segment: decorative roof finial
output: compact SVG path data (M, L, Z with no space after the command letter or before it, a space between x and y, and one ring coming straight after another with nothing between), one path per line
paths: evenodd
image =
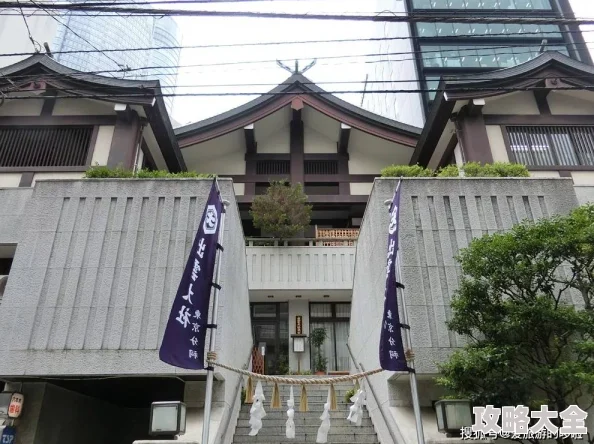
M292 69L279 60L277 60L277 65L289 72L293 75L297 75L305 73L307 71L316 64L317 60L318 59L315 59L302 70L299 69L299 61L295 59L294 65L294 69Z

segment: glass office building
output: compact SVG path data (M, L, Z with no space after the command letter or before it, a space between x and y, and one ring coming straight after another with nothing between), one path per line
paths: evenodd
M392 38L395 34L390 28L400 28L398 36L406 33L410 36L409 55L382 50L385 62L377 65L397 65L389 69L385 66L376 66L372 71L371 77L375 80L392 80L393 71L405 71L412 84L408 89L431 90L422 94L419 102L422 108L422 114L426 115L433 98L441 76L480 72L510 67L527 61L537 56L542 48L546 50L555 50L587 63L593 63L578 27L573 25L563 26L549 24L493 23L419 23L407 24L390 23L385 25L382 37ZM434 14L462 17L517 18L528 17L574 18L568 0L407 0L403 2L394 0L379 0L383 9L400 8L412 14ZM405 122L422 127L424 121L417 113L403 110L404 94L388 96L387 110L392 118L413 116L415 120ZM401 81L398 85L382 84L383 88L406 89L406 82ZM366 102L373 111L378 99L369 98ZM403 43L394 44L402 50ZM389 41L383 45L390 48Z
M180 46L181 38L179 29L174 19L169 17L111 15L105 16L94 13L83 14L79 11L66 13L59 18L60 22L52 48L56 52L55 59L64 65L80 71L101 73L131 80L156 79L160 80L164 92L169 93L175 92L180 53L180 49L133 51L129 50L100 52L96 49L122 49L173 46ZM166 97L165 101L169 112L171 113L174 97ZM95 52L59 53L65 51L80 51L90 50ZM130 72L112 72L125 68L132 68ZM155 67L151 69L139 69L146 67Z

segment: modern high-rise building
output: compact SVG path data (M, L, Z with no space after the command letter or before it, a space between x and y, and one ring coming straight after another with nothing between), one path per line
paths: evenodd
M27 53L36 50L44 52L42 45L48 43L56 61L70 68L86 72L98 72L110 76L132 80L159 80L164 94L171 94L175 92L180 55L181 33L175 20L170 17L111 15L104 16L96 13L85 14L80 11L60 13L42 7L37 10L27 10L26 15L27 29L18 9L10 10L12 14L0 16L0 53ZM26 55L0 58L0 67L9 65L25 58ZM173 107L173 96L165 97L165 102L170 115ZM174 48L170 49L128 50L131 48ZM35 49L28 34L36 41ZM132 68L127 72L116 72L126 68ZM137 7L143 7L146 3L139 3ZM107 49L123 51L98 51ZM145 67L154 67L151 69L139 69ZM43 2L35 3L43 6Z
M378 23L376 34L386 40L380 41L379 53L383 54L381 62L372 64L367 90L435 90L441 76L490 71L517 65L534 58L543 50L555 50L586 63L593 63L578 27L574 25L562 26L551 24L538 25L507 22L509 18L535 17L568 18L575 17L567 0L378 0L378 10L400 13L453 15L457 17L502 17L502 23ZM364 106L373 111L411 125L422 126L435 92L366 94Z
M175 92L180 53L181 34L177 24L173 18L166 16L162 17L144 16L102 16L93 14L85 15L70 12L58 19L63 24L59 25L52 49L57 51L56 60L64 65L80 71L93 72L131 68L130 72L115 74L119 77L133 80L156 79L160 81L164 93L171 94ZM141 51L93 52L60 54L61 51L72 51L90 49L115 49L178 47L173 49L156 49ZM168 96L165 101L168 110L171 114L174 97Z

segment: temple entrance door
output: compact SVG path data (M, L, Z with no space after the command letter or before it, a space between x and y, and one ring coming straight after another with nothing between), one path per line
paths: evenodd
M252 314L252 323L254 346L258 349L259 355L262 355L264 363L264 374L285 374L288 370L288 348L289 344L288 325L288 303L253 303L251 308Z

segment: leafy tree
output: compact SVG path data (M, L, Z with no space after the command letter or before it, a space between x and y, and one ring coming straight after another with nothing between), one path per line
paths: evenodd
M539 410L541 405L548 405L551 410L564 411L569 405L576 404L584 410L592 409L594 396L594 205L577 208L569 215L518 225L508 232L489 235L474 240L458 257L464 276L452 302L452 318L448 325L451 330L470 339L468 344L440 366L441 376L437 381L455 395L469 399L478 405L523 405ZM567 444L573 442L569 437L557 442ZM590 433L589 442L594 443L594 438Z
M265 195L256 196L252 204L250 212L255 227L260 229L264 232L269 233L274 237L283 238L289 238L300 232L310 224L312 207L307 204L307 197L303 191L302 185L298 183L293 185L289 184L285 181L272 181Z

